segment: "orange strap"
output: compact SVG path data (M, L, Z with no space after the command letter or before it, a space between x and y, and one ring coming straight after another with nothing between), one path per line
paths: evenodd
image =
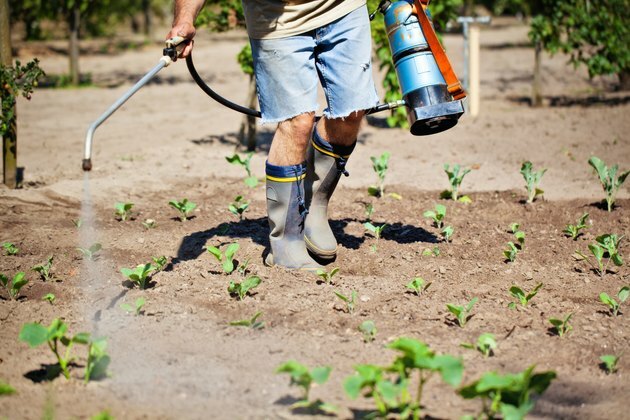
M426 14L425 9L428 6L429 0L414 0L415 10L421 27L430 49L445 80L449 92L456 101L466 97L466 93L456 75L445 52L436 35L433 27Z

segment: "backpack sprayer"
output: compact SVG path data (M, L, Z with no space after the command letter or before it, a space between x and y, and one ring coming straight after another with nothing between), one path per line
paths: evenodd
M428 135L442 132L456 125L459 118L464 112L462 101L466 95L435 33L427 8L429 0L407 0L395 1L383 0L370 16L371 21L378 11L383 13L393 61L403 96L402 100L381 104L365 112L369 114L406 106L411 135ZM95 130L134 94L147 83L161 70L171 64L190 41L181 37L166 39L166 47L158 64L144 76L89 127L86 138L82 166L84 171L90 171L92 167L91 157L92 141ZM201 89L214 100L238 112L260 118L260 112L231 102L215 92L206 84L196 71L191 54L186 57L187 67L192 77Z

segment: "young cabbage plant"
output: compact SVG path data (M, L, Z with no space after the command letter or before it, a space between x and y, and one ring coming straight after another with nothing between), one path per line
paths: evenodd
M506 259L506 261L513 262L516 260L517 255L519 251L519 248L511 241L507 243L507 250L502 251Z
M89 248L85 248L77 247L76 249L82 254L83 258L87 258L88 260L93 261L97 260L100 255L99 253L103 246L99 243L93 243Z
M148 230L155 228L157 225L156 221L154 219L146 218L142 223L143 227Z
M383 152L380 157L371 156L370 159L372 161L372 165L373 169L377 176L378 182L376 186L370 186L368 189L368 195L378 198L382 197L384 194L384 183L385 179L388 169L388 165L389 159L391 155L389 152Z
M127 203L117 202L114 207L115 209L115 215L116 219L123 222L130 218L131 218L131 211L134 205L133 203Z
M221 252L219 248L212 246L206 246L207 251L215 257L222 265L223 270L226 274L230 274L234 271L235 267L234 262L234 257L240 246L238 243L233 243L226 246L225 252Z
M386 418L396 417L406 419L410 418L417 419L421 418L422 400L424 388L428 380L435 374L439 374L444 382L454 387L460 384L463 374L463 365L460 359L447 354L439 355L432 351L426 344L412 338L400 338L390 343L387 347L400 353L389 366L378 366L370 364L356 365L354 375L347 377L344 383L344 390L350 398L355 399L360 395L373 399L377 411L369 414L369 418L381 417Z
M630 286L623 286L619 291L616 296L619 300L618 303L615 299L604 292L600 293L599 297L601 302L609 307L610 311L613 316L617 316L619 313L620 305L626 301L630 295Z
M432 248L426 248L423 250L421 255L424 256L431 256L436 257L440 255L440 252L439 247L436 246Z
M251 290L255 288L260 285L261 279L257 276L250 276L244 280L240 283L232 281L231 280L228 287L228 291L231 296L236 296L242 301L248 293Z
M7 395L11 395L15 393L17 391L11 385L1 380L0 381L0 396Z
M527 203L533 203L536 198L540 195L544 195L544 191L542 189L538 188L541 180L547 169L543 169L539 171L533 171L533 164L529 161L527 161L522 163L520 171L526 183L525 187L526 187L528 195Z
M82 219L73 219L72 222L77 229L81 228L81 227L83 223Z
M140 297L135 300L133 308L130 304L126 303L122 303L119 307L128 313L132 313L133 312L135 316L139 316L143 313L143 309L146 302L145 298L141 297Z
M619 359L619 356L610 354L608 355L604 355L600 356L601 363L601 367L604 369L607 374L612 374L616 372L618 368L617 367Z
M561 338L570 332L573 328L569 323L574 313L571 313L561 319L555 318L549 318L549 322L552 324L551 330Z
M509 225L508 230L510 233L514 234L519 230L520 224L516 222L514 222Z
M189 201L187 198L183 198L181 201L171 200L168 204L179 212L179 217L182 222L184 222L190 218L190 213L198 206L193 202Z
M492 355L497 346L496 340L494 335L490 333L482 333L478 338L476 344L470 343L462 343L461 347L465 348L479 351L484 357L488 357Z
M237 195L232 203L228 206L228 210L242 221L243 219L243 214L249 207L250 203L246 201L242 195Z
M32 267L32 270L40 274L41 278L46 282L52 279L52 275L51 270L53 262L53 256L50 256L45 263Z
M406 285L407 288L411 290L418 296L419 296L424 292L431 286L432 282L427 282L421 277L416 277Z
M364 222L364 227L367 231L372 233L378 241L382 236L383 232L389 224L385 224L387 223L380 225L375 225L370 222L366 222L365 224Z
M254 329L263 329L265 325L264 321L259 321L258 319L262 314L262 312L258 311L251 317L252 318L228 322L230 326L239 326L246 327Z
M48 293L42 297L42 300L49 302L51 305L55 303L56 297L53 293Z
M334 292L335 295L346 304L346 310L348 314L352 314L354 311L356 304L357 292L353 290L350 295L351 296L347 296L339 292L335 291Z
M19 339L28 344L32 349L42 344L47 343L49 348L55 355L59 369L66 379L70 379L70 373L69 368L71 363L75 358L72 354L72 349L75 344L80 344L87 345L90 341L90 333L79 333L74 336L70 336L66 335L68 327L61 319L55 318L48 327L44 326L39 323L28 323L23 325L19 335ZM52 372L52 376L56 376L60 371ZM62 351L61 345L65 346L65 351Z
M152 260L155 265L154 264L155 269L157 272L162 271L165 267L168 261L167 257L165 256L161 256L157 257L152 257Z
M250 163L254 153L252 152L247 153L245 158L243 158L238 154L235 153L234 155L227 157L226 155L225 159L230 163L244 168L247 174L246 178L244 179L244 183L251 188L255 188L258 184L258 180L256 176L252 175L251 167Z
M476 381L459 389L457 393L465 399L480 399L482 403L482 410L475 418L483 418L494 419L500 416L507 420L523 419L535 407L536 399L534 395L542 395L556 377L556 373L552 371L533 373L535 366L531 366L524 371L514 374L506 374L502 375L496 372L486 372Z
M301 399L290 407L293 409L306 409L310 411L316 412L320 411L325 413L332 414L336 413L337 408L320 400L310 401L310 391L313 383L322 385L328 381L332 368L328 366L315 367L311 369L300 363L294 360L289 360L280 365L276 370L276 373L285 373L290 375L290 385L302 388L303 393Z
M141 289L145 289L148 284L150 280L150 276L151 272L155 271L156 269L152 264L148 263L146 264L141 264L132 269L128 268L121 268L121 273L133 283L137 285Z
M587 261L598 274L603 277L607 271L608 264L612 261L615 266L623 266L623 260L619 252L619 244L623 238L623 236L619 237L615 234L604 234L596 238L596 242L588 245L588 247L595 259L597 265L592 262L591 259L581 252L576 250L576 254L583 260Z
M84 379L86 383L92 380L97 380L105 378L108 376L107 369L111 361L110 357L107 353L107 342L106 338L99 338L97 339L90 339L88 346L88 356L86 366Z
M454 232L454 228L451 226L446 226L441 230L441 234L446 242L451 242L452 240L452 236Z
M603 188L606 195L605 199L607 204L607 208L610 213L613 209L616 195L621 186L625 181L630 172L630 171L627 171L617 174L618 170L618 165L614 165L608 168L605 163L600 159L594 156L588 160L589 165L593 167L596 171Z
M428 210L423 213L424 217L432 220L434 226L439 229L443 227L443 224L446 213L446 206L440 204L436 204L434 210Z
M2 246L7 256L17 255L19 252L19 248L16 247L13 243L9 242L3 242Z
M460 306L452 304L448 304L446 305L449 312L451 312L456 318L459 326L463 328L466 324L468 320L471 316L470 313L474 305L477 303L478 299L479 298L475 297L469 301L466 305Z
M576 240L582 234L581 230L585 229L588 227L586 223L590 213L584 213L577 221L575 225L567 224L563 232L565 236L569 237L574 240Z
M318 269L316 273L317 273L317 276L321 278L323 282L327 284L331 284L332 282L333 277L338 273L340 269L337 267L330 269L330 272L324 269Z
M519 287L515 285L509 288L509 292L511 296L517 299L520 303L522 307L526 307L531 299L534 297L543 286L543 282L537 284L533 290L529 293L525 293L525 291ZM516 309L516 303L511 301L508 305L508 308L512 309Z
M448 177L448 179L451 189L449 190L441 191L440 198L446 199L450 199L467 203L472 201L468 196L459 197L459 189L461 185L466 174L470 173L472 170L467 168L462 170L459 164L453 164L452 171L449 164L444 164L444 170Z
M25 278L25 272L19 272L10 280L5 274L0 274L0 282L6 289L9 297L13 300L17 300L19 296L20 290L28 283L28 279Z
M375 208L373 204L369 203L364 203L364 211L366 219L367 222L371 221L372 214L374 213Z
M377 331L374 321L366 320L359 325L358 329L363 335L363 341L366 343L374 341L376 337Z

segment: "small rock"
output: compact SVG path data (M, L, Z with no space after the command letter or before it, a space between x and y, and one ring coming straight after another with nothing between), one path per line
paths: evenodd
M362 302L366 302L370 301L370 297L365 295L364 295L360 297L360 301Z
M533 273L531 272L528 272L524 273L524 276L526 280L532 280L533 278Z
M446 272L446 271L445 267L441 266L438 269L440 274L445 274Z
M137 241L138 243L143 244L144 244L145 241L144 238L138 238Z

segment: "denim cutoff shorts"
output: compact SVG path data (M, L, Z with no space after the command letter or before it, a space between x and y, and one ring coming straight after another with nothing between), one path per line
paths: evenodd
M367 7L362 6L339 19L319 28L299 35L275 39L250 39L252 50L259 103L262 115L262 123L281 122L304 113L317 112L318 83L322 86L328 104L323 113L326 118L340 118L348 116L357 111L369 109L375 106L379 101L372 76L370 27Z

